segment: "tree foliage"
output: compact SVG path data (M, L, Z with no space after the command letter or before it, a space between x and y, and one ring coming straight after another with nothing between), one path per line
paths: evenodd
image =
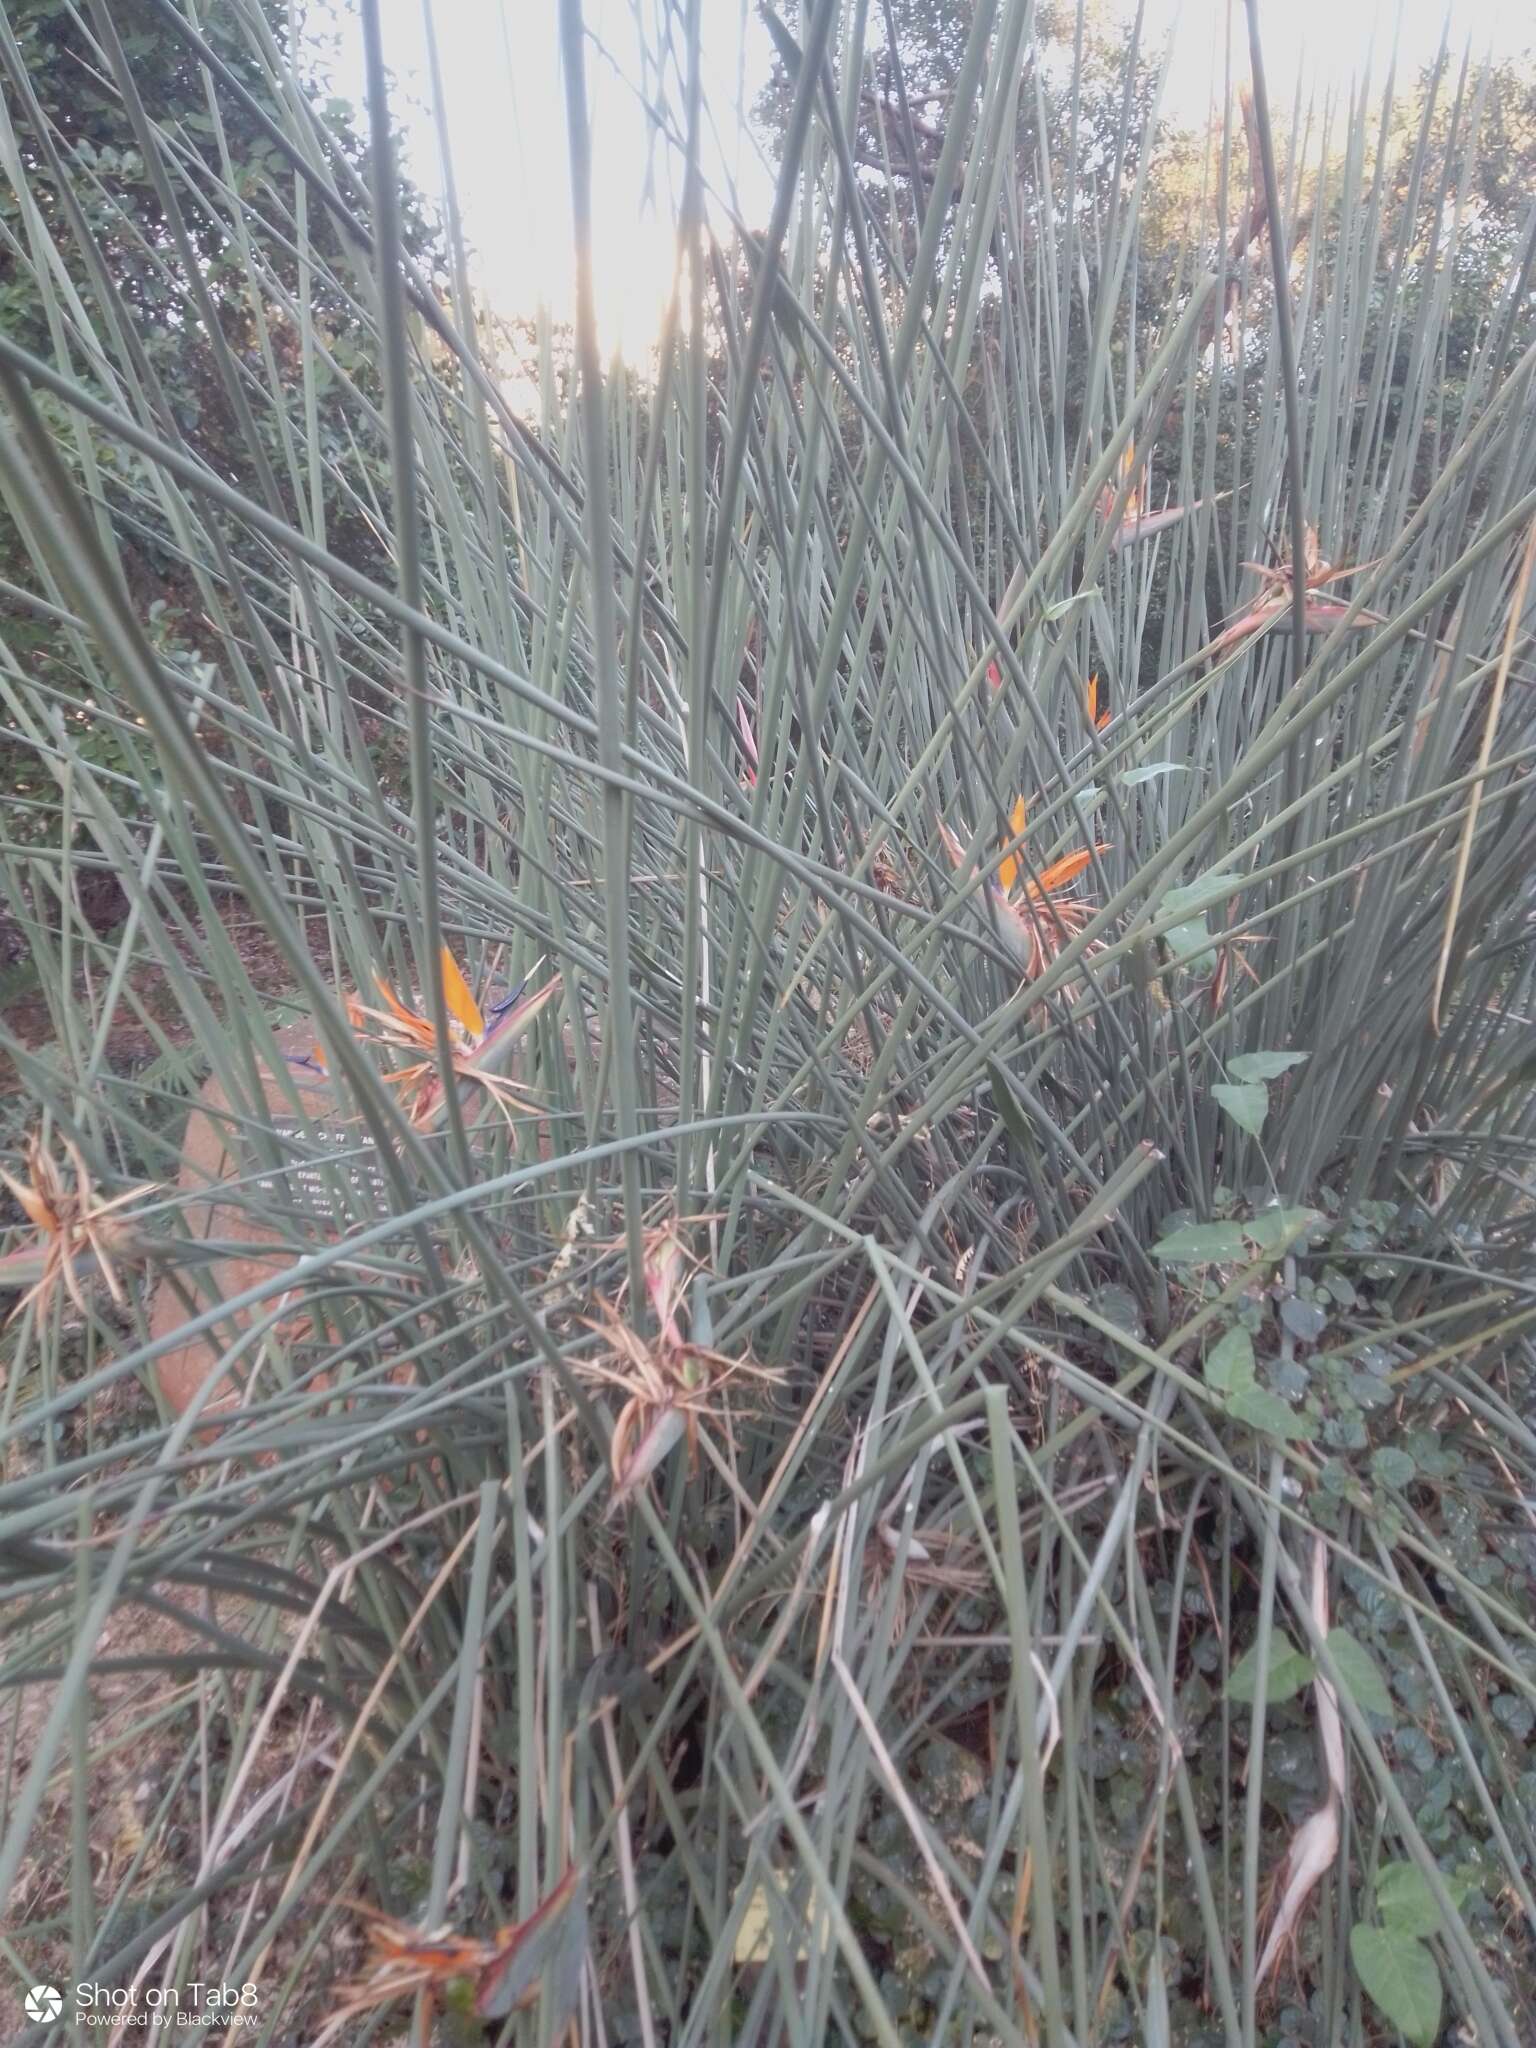
M377 573L383 564L377 506L389 466L366 274L323 204L306 204L279 126L286 107L302 111L355 194L367 176L366 148L346 102L304 96L302 55L288 46L291 10L277 3L252 9L220 0L201 23L200 36L221 70L215 81L194 42L154 0L75 9L44 0L7 0L0 49L6 143L0 186L0 334L62 361L107 399L130 380L160 431L285 517L302 517L348 560ZM80 480L125 537L123 571L170 659L197 661L216 649L183 547L135 463L86 425L60 440ZM64 700L80 741L105 770L125 770L119 737L92 717L87 692L46 613L13 608L8 633L14 654ZM25 839L44 828L22 750L0 759L0 802L11 829ZM0 575L14 590L30 582L25 543L6 507L0 504ZM434 268L435 230L415 192L404 191L406 252ZM320 455L324 483L316 493L294 485L295 438L308 436ZM306 389L313 405L307 419L271 396Z

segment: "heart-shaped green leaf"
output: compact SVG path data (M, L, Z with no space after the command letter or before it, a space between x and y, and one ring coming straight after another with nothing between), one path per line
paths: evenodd
M1261 1134L1268 1110L1268 1090L1263 1084L1220 1083L1213 1086L1212 1095L1226 1113L1242 1128L1256 1137Z
M1435 1934L1441 1930L1445 1920L1427 1879L1417 1865L1405 1860L1383 1865L1377 1872L1375 1886L1376 1906L1389 1931L1415 1936ZM1458 1908L1467 1891L1466 1885L1453 1878L1445 1877L1446 1888Z
M1152 1248L1152 1255L1160 1260L1196 1263L1239 1262L1244 1256L1243 1230L1235 1223L1183 1225L1158 1241Z
M1215 954L1210 944L1210 937L1204 918L1183 922L1164 933L1163 938L1175 965L1198 974L1205 974L1215 970Z
M1254 1350L1249 1333L1240 1325L1235 1325L1224 1335L1207 1356L1204 1363L1204 1376L1207 1384L1215 1391L1228 1395L1255 1384Z
M1271 1637L1269 1662L1266 1677L1265 1696L1269 1704L1279 1704L1295 1696L1310 1682L1314 1674L1312 1662L1295 1647L1284 1634L1277 1631ZM1252 1702L1257 1686L1257 1644L1247 1650L1232 1669L1226 1690L1229 1698L1241 1702Z
M994 1062L988 1061L986 1068L998 1114L1011 1135L1032 1151L1036 1142L1033 1128L1002 1071Z
M1282 1324L1293 1335L1305 1342L1313 1343L1327 1326L1327 1311L1320 1303L1295 1295L1287 1295L1281 1300L1279 1311Z
M1169 891L1164 895L1159 906L1159 916L1191 914L1211 903L1228 897L1245 886L1244 878L1235 875L1215 873Z
M1373 1453L1371 1463L1372 1476L1382 1485L1390 1487L1403 1487L1413 1480L1417 1469L1414 1460L1408 1453L1394 1446L1383 1446Z
M1318 1220L1318 1211L1302 1207L1283 1207L1278 1205L1260 1211L1242 1227L1249 1240L1263 1249L1275 1253L1287 1248L1305 1233L1306 1226Z
M1364 1711L1385 1718L1391 1718L1394 1712L1390 1692L1378 1666L1367 1650L1344 1629L1334 1628L1328 1633L1327 1644L1345 1685L1358 1706Z
M1431 1952L1421 1941L1396 1929L1377 1929L1361 1922L1351 1930L1350 1952L1360 1981L1381 2012L1418 2048L1433 2048L1440 2026L1442 1988L1438 1967Z
M1265 1051L1261 1050L1235 1056L1226 1062L1229 1074L1236 1080L1242 1082L1268 1082L1309 1059L1310 1053L1303 1051Z
M1292 1410L1283 1399L1263 1388L1256 1385L1239 1389L1229 1401L1229 1413L1266 1434L1281 1440L1308 1440L1314 1435L1314 1429L1310 1419Z

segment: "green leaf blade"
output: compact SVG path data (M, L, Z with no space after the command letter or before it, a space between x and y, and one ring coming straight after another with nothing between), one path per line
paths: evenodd
M1298 1695L1312 1680L1315 1671L1311 1662L1281 1631L1272 1633L1264 1696L1268 1705L1282 1704ZM1228 1698L1241 1703L1252 1703L1257 1690L1258 1647L1256 1643L1248 1649L1233 1667L1226 1688Z
M1396 1930L1378 1929L1361 1922L1352 1929L1350 1940L1351 1957L1362 1985L1383 2014L1418 2048L1433 2048L1439 2032L1442 2004L1442 1986L1438 1967L1430 1951L1417 1939Z
M1327 1646L1345 1685L1361 1710L1383 1719L1393 1719L1394 1711L1390 1691L1376 1661L1360 1642L1345 1629L1336 1627L1328 1633Z
M1307 1061L1311 1055L1304 1051L1256 1051L1233 1056L1227 1063L1227 1070L1236 1081L1247 1083L1266 1082L1275 1079Z
M1157 1241L1152 1248L1152 1257L1168 1262L1221 1263L1241 1261L1245 1250L1242 1229L1234 1223L1182 1226Z
M1260 1136L1268 1113L1269 1101L1267 1088L1261 1084L1242 1084L1218 1083L1213 1086L1212 1095L1227 1115L1254 1138Z

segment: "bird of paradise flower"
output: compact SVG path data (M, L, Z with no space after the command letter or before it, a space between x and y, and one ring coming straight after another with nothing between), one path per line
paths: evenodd
M1110 852L1108 844L1078 849L1047 866L1034 881L1026 878L1016 901L1013 891L1022 871L1021 844L1027 828L1027 806L1022 798L1017 799L1010 814L1009 849L985 884L1002 942L1027 979L1035 979L1091 917L1091 903L1065 893L1088 866L1094 853ZM957 870L966 866L966 853L961 841L941 817L938 828L947 853Z
M348 1902L367 1931L369 1954L360 1976L341 1988L336 2006L319 2039L327 2042L366 2013L418 1995L424 1999L420 2040L430 2039L435 2005L463 2003L466 2019L499 2020L533 2001L543 1981L550 1981L561 2022L574 2002L574 1987L587 1944L585 1889L580 1871L571 1868L527 1920L500 1928L488 1941L447 1929L422 1930L391 1918L360 1902Z
M1084 687L1084 708L1088 722L1098 731L1103 731L1110 722L1112 714L1107 705L1102 705L1099 678L1096 673L1089 676ZM1005 678L998 662L994 659L988 663L987 676L988 682L994 691L1001 691Z
M1362 609L1349 621L1350 605L1337 599L1314 594L1376 565L1370 563L1338 567L1322 556L1316 531L1309 523L1305 528L1302 570L1304 623L1308 632L1326 632L1348 620L1352 632L1365 631L1384 622L1379 614ZM1292 614L1295 591L1295 571L1288 552L1277 566L1244 563L1260 577L1261 593L1208 644L1204 657L1213 660L1228 649Z
M155 1246L123 1210L156 1190L152 1183L138 1185L102 1201L78 1147L67 1138L62 1141L72 1174L68 1175L34 1132L25 1145L27 1180L23 1182L0 1170L0 1181L21 1209L35 1233L33 1241L0 1258L0 1291L26 1289L10 1318L13 1322L29 1304L37 1303L41 1313L61 1289L83 1316L88 1311L81 1276L91 1266L99 1273L117 1307L125 1307L127 1298L115 1261L149 1255Z
M1152 537L1201 509L1208 502L1215 506L1231 494L1223 491L1209 500L1196 499L1187 504L1168 504L1154 511L1144 505L1141 475L1143 465L1133 440L1129 441L1117 465L1117 481L1106 483L1099 494L1096 507L1102 524L1113 527L1108 546L1116 552L1134 543ZM1119 518L1115 519L1115 508L1124 489L1126 496Z
M600 1299L601 1322L587 1320L587 1327L606 1339L605 1355L581 1361L577 1369L586 1377L625 1396L614 1426L609 1452L614 1489L610 1512L622 1510L682 1440L687 1442L690 1470L697 1464L701 1425L715 1429L729 1444L732 1418L725 1392L728 1383L743 1377L772 1384L780 1375L746 1356L733 1358L691 1340L685 1333L687 1285L699 1263L689 1255L675 1223L645 1232L644 1279L648 1302L659 1332L653 1339L640 1335L612 1304Z
M439 956L443 995L450 1018L454 1074L479 1086L504 1114L535 1111L537 1105L496 1069L533 1022L561 990L561 977L557 973L531 994L522 990L493 1009L489 1023L450 950L444 945ZM386 1074L387 1083L398 1090L413 1127L428 1128L443 1114L445 1103L436 1052L436 1033L431 1019L403 1002L379 974L374 980L387 1009L368 1008L354 997L347 998L348 1017L357 1033L382 1046L426 1055Z

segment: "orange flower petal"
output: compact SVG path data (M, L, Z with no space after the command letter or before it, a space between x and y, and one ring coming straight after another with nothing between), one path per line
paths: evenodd
M684 1340L677 1318L686 1283L684 1247L675 1230L667 1227L646 1249L644 1271L647 1293L660 1327L662 1345L674 1349L680 1348Z
M1349 608L1343 601L1308 599L1305 608L1305 622L1310 630L1321 632L1329 630L1347 617ZM1382 621L1376 615L1361 611L1352 623L1352 629L1357 631L1366 630Z
M1111 849L1106 845L1099 845L1091 850L1086 848L1080 849L1066 856L1043 871L1038 884L1027 884L1028 893L1037 896L1049 893L1068 884L1087 868L1094 852L1105 853Z
M1103 730L1109 722L1111 714L1107 706L1100 711L1098 678L1096 674L1089 677L1086 687L1086 707L1089 720L1096 730Z
M998 870L998 881L1005 893L1011 891L1019 873L1019 861L1016 854L1010 853L1000 862ZM1009 817L1010 838L1022 838L1026 828L1027 810L1024 799L1020 796L1015 802Z
M964 865L965 857L965 849L954 833L942 819L937 822L941 839L954 866L958 868Z
M59 1227L58 1217L44 1198L33 1188L19 1182L7 1173L0 1172L0 1178L36 1229L50 1235L57 1234Z
M498 1931L494 1953L481 1974L476 1988L475 2011L481 2018L502 2018L512 2006L530 2001L538 1986L537 1975L526 1966L541 1967L550 1948L553 1921L560 1917L575 1888L578 1872L573 1867L526 1920ZM566 2030L563 2023L552 2038L560 2038Z
M1121 470L1122 480L1132 482L1126 504L1124 517L1130 522L1141 518L1141 490L1138 473L1140 467L1134 437L1127 444L1121 460Z
M403 1004L380 975L375 971L374 978L375 984L390 1010L398 1021L409 1028L418 1026L422 1021L418 1015Z
M445 1002L451 1015L471 1037L478 1039L484 1036L485 1028L483 1015L456 961L445 944L439 952Z

